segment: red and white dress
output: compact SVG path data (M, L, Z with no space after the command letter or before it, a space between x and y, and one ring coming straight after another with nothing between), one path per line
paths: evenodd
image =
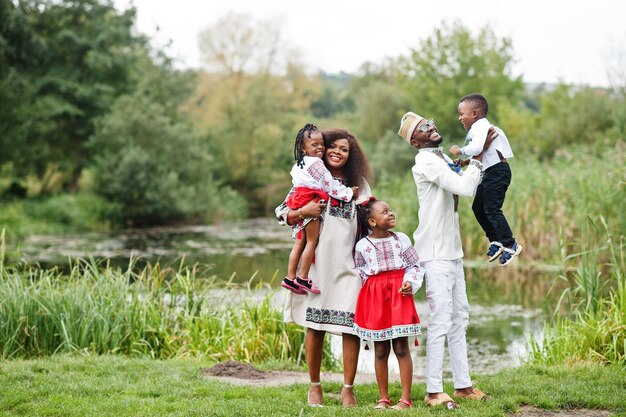
M415 336L421 334L420 320L416 310L413 296L409 296L398 293L404 281L410 281L413 294L420 288L423 282L424 270L419 263L419 258L408 236L403 233L392 233L390 237L378 239L369 237L362 238L355 246L355 265L363 285L359 293L355 314L353 329L354 333L364 340L379 341L388 340L400 337Z

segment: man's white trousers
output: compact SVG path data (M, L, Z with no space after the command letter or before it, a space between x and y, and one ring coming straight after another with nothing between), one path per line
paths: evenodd
M428 393L438 393L443 392L443 381L442 373L446 336L448 340L448 346L455 390L473 386L469 373L466 338L466 330L469 323L469 304L466 292L466 287L462 259L456 260L436 260L424 262L427 300L430 308L430 318L428 326L426 353L426 387Z

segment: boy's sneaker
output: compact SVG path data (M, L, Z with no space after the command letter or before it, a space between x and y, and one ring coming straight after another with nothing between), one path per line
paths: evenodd
M494 241L495 242L490 242L490 245L487 254L489 263L490 262L491 262L498 258L501 254L503 250L503 246L500 242Z
M309 278L305 279L298 277L295 281L301 290L303 290L316 294L320 294L320 291Z
M522 252L523 246L516 242L509 248L503 247L503 252L500 258L499 262L499 266L505 266L512 262L517 255Z
M282 280L281 285L284 289L285 288L298 295L302 295L307 294L305 293L307 292L300 288L300 285L293 280L290 279L286 277Z

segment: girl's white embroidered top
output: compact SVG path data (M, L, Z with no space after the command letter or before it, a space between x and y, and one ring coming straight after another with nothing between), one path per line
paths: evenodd
M392 233L391 237L384 238L363 238L357 242L355 249L355 265L363 285L369 277L380 273L404 268L404 281L409 281L412 286L412 292L414 293L422 286L424 274L424 269L420 264L418 255L409 238L406 234L400 232L396 233Z

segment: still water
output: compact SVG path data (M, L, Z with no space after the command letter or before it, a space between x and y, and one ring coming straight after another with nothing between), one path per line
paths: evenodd
M88 234L57 236L31 236L21 244L20 253L23 259L46 266L56 265L63 267L69 257L83 257L92 256L99 259L109 259L112 265L126 266L131 258L137 258L140 265L145 262L178 265L183 257L185 264L201 263L210 265L209 273L224 281L231 279L235 282L265 282L276 288L286 271L288 255L291 248L290 229L280 226L272 219L255 219L240 222L206 226L173 227L132 230L117 234ZM466 260L467 291L471 307L471 322L467 334L471 373L492 373L507 367L517 366L527 353L527 345L530 335L540 340L543 321L548 318L554 305L556 296L545 298L554 280L555 272L535 270L524 266L523 258L505 269L479 261ZM414 374L424 376L424 359L428 311L423 288L414 296L424 332L420 339L420 347L414 350ZM361 350L359 371L373 373L373 350ZM341 353L340 339L332 337L331 346L338 357ZM281 289L274 293L274 304L282 306L284 294ZM390 371L397 372L396 360L390 360Z

